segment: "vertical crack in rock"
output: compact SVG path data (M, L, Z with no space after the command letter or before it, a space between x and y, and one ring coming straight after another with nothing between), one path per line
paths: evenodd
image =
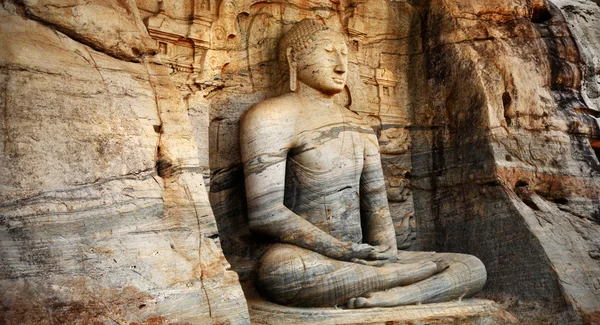
M98 73L102 81L102 84L106 92L107 96L110 100L110 103L111 117L115 109L115 106L113 96L111 96L111 91L110 93L109 87L104 76L100 70L96 61L92 53L88 47L87 46L83 46L83 47L86 51L91 61L90 63L91 63L94 68ZM85 56L84 59L89 62Z
M204 233L202 232L200 219L201 217L199 212L197 209L196 205L190 192L187 182L184 187L187 196L190 202L192 202L197 223L197 226L199 234L199 242L198 249L200 261L201 264L202 254L202 249L204 241ZM213 316L212 305L207 291L204 282L204 271L201 267L200 281L202 286L202 289L206 297L208 306L209 316L211 319Z
M89 49L86 47L84 47L89 56L92 61L93 66L98 73L100 77L101 78L105 89L108 95L110 92L106 83L106 81L97 64L97 63Z
M157 91L152 79L148 65L148 62L144 62L147 74L148 74L148 82L151 88L153 93L153 97L156 108L159 125L157 126L153 126L155 131L158 135L156 146L156 167L157 173L159 177L163 177L164 173L163 171L171 166L170 163L168 166L161 164L161 149L160 147L162 138L163 130L163 124L161 112L158 98Z
M10 74L8 69L6 69L6 80L1 85L0 91L4 96L3 118L4 122L4 135L3 150L4 154L9 155L8 146L10 143L9 121L8 120L8 111L9 95L7 89L10 82Z

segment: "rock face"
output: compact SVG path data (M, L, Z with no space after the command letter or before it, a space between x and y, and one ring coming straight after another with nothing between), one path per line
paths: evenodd
M458 252L476 255L485 263L489 278L482 295L505 303L525 323L600 323L600 308L600 162L599 92L600 6L597 0L484 0L349 1L302 0L282 2L234 0L154 1L4 0L0 5L0 320L1 324L85 323L249 323L247 307L235 274L229 271L220 247L241 279L251 279L266 245L248 230L239 142L239 118L251 105L281 93L287 71L276 63L277 44L284 31L302 18L317 18L346 35L349 48L348 85L338 102L363 116L378 134L388 198L400 249Z
M600 47L600 31L598 27L600 20L600 4L596 1L571 1L555 0L551 2L557 6L563 15L570 30L578 49L582 63L581 69L582 75L582 96L586 103L586 107L595 111L590 114L599 117L597 112L600 108L600 55L597 54Z
M129 61L140 61L141 56L152 51L154 44L141 20L136 4L134 0L127 0L114 2L108 1L94 1L72 0L67 1L53 0L22 0L24 10L27 15L37 20L50 24L57 30L95 49L121 59Z
M428 74L426 94L419 94L424 110L415 111L415 132L413 138L413 181L418 191L415 196L419 235L417 244L441 250L469 252L483 259L489 273L487 293L498 300L514 295L524 302L535 302L566 319L571 311L576 311L572 322L596 322L600 305L597 282L600 266L594 256L599 230L600 189L598 160L590 146L597 124L583 98L581 90L581 59L578 48L559 10L550 2L499 5L485 2L433 3L425 24L424 65Z
M245 301L235 273L227 270L228 264L221 251L215 221L209 205L197 149L186 106L164 67L138 56L143 33L125 31L141 24L134 14L114 17L104 6L127 13L118 3L88 2L84 5L64 6L58 14L56 5L33 2L22 5L4 1L0 8L0 75L1 95L0 215L0 324L149 324L211 324L215 323L248 324L249 320ZM86 22L93 18L107 33L99 34ZM105 13L114 18L114 24L101 18ZM135 3L125 3L129 9L135 8ZM69 10L83 14L64 14ZM124 60L136 60L142 63L131 63Z

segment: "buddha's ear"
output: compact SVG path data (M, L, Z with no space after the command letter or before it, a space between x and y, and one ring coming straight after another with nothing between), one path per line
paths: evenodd
M287 61L290 66L293 64L295 65L296 63L295 56L295 52L293 47L292 46L288 46L286 49L286 55Z
M297 88L297 64L296 62L294 50L292 46L288 46L286 50L286 55L288 63L289 69L289 71L290 91L295 92Z

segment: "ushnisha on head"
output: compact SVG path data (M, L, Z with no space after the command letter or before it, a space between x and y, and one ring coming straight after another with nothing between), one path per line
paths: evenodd
M280 43L279 50L280 60L288 63L290 75L290 89L293 93L297 90L299 82L328 95L332 95L341 92L345 85L347 73L347 56L348 50L343 36L339 33L333 31L316 20L310 19L304 19L296 24L285 34Z

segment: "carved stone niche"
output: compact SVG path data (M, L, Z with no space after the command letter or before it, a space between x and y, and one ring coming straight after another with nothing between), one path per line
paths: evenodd
M192 19L188 20L176 19L168 16L165 12L163 1L159 1L159 10L155 15L147 17L144 21L151 37L155 40L158 51L158 56L165 65L170 67L174 72L193 73L200 73L202 69L204 55L207 50L211 48L211 26L215 18L216 5L214 0L196 0L193 9Z
M270 244L257 266L255 281L245 285L252 321L256 324L369 324L417 322L444 324L460 318L465 323L477 324L482 320L496 324L511 324L517 321L491 301L461 300L480 291L486 279L485 267L476 257L464 254L397 251L397 235L389 209L378 141L372 129L359 115L336 103L335 97L344 91L348 70L348 48L343 37L316 20L304 19L292 27L280 40L279 59L288 63L290 92L254 105L242 118L240 124L240 145L245 181L249 226L251 231L262 236ZM380 92L380 109L389 112L395 105L390 88L394 88L396 81L393 75L384 69L375 69L375 80Z

